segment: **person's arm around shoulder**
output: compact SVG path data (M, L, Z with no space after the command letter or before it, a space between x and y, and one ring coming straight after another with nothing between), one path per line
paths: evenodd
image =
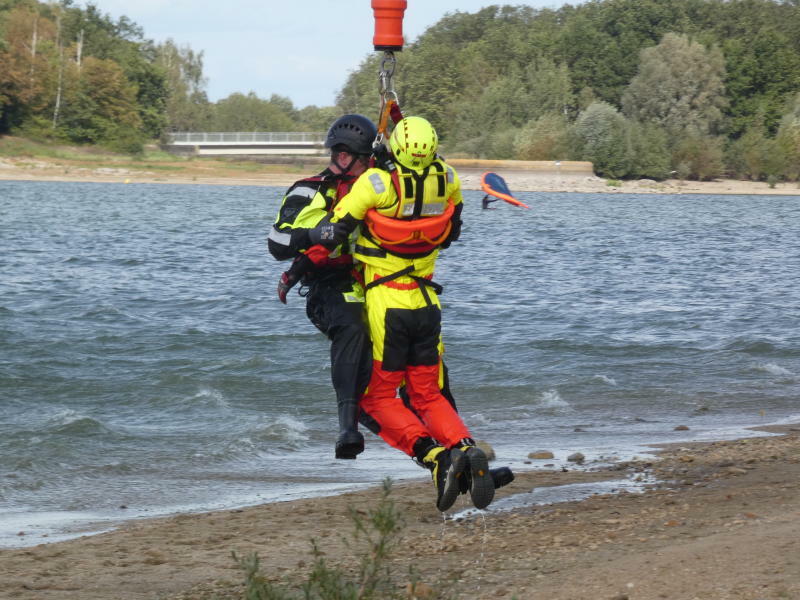
M325 197L315 187L304 185L300 182L290 188L283 200L279 213L270 229L267 242L269 252L277 260L285 260L297 257L313 244L309 238L309 231L318 225L327 213Z
M341 199L334 209L331 219L332 222L341 222L346 224L349 231L353 231L364 218L370 209L389 206L397 200L392 188L391 177L388 173L380 169L372 168L364 172L356 181L348 194Z

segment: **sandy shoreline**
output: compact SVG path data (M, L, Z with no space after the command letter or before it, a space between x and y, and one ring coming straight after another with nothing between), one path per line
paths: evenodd
M426 587L451 590L453 597L549 600L648 600L652 599L747 600L800 597L800 426L771 428L784 435L708 443L680 444L665 448L659 461L622 464L589 472L535 471L520 474L514 483L498 492L498 499L549 486L653 474L660 482L644 493L598 494L582 501L527 507L444 522L434 506L429 482L397 483L393 497L404 517L402 542L390 561L399 590L409 582L408 568L413 565ZM374 489L335 496L256 506L248 508L124 523L117 531L53 544L0 552L0 599L35 600L240 599L242 574L231 558L231 550L243 555L258 551L266 577L278 583L288 576L297 581L311 567L310 538L315 538L331 564L355 568L355 561L343 545L352 530L349 507L364 513L375 505L381 490ZM462 498L454 510L468 508Z
M613 185L583 169L534 168L521 161L486 161L452 160L460 175L465 190L480 190L480 176L488 170L495 171L504 177L513 192L635 193L640 194L725 194L748 195L781 195L800 196L800 183L778 183L774 189L764 182L758 182L722 179L709 182L670 180L659 182L647 180L617 182ZM244 173L212 167L200 161L188 163L177 172L155 172L144 169L101 167L97 168L75 167L50 162L0 158L0 180L84 182L132 184L136 183L267 186L287 187L299 178L315 173L322 168L316 161L301 168L287 167L285 172L276 171L276 164L260 171L251 169Z

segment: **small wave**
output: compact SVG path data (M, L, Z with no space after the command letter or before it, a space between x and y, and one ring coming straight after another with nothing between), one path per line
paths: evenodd
M607 376L603 375L596 375L595 374L594 379L601 381L601 382L611 386L617 386L617 384L616 380Z
M309 442L308 427L300 421L290 416L283 415L264 425L244 432L237 436L229 439L222 445L210 450L206 448L203 453L195 455L199 458L227 461L233 459L251 459L259 456L285 452L289 450L298 450Z
M780 376L786 376L793 377L795 374L785 368L780 366L773 363L765 363L763 364L759 364L754 367L755 371L765 372L773 375Z
M557 390L549 390L542 393L539 399L539 405L547 411L551 413L556 412L568 412L572 410L571 405L561 397Z
M51 430L52 432L64 435L79 436L86 436L111 433L111 430L106 427L103 423L95 419L88 417L84 417L53 427Z
M474 413L469 415L468 420L470 427L477 427L489 425L494 422L491 417L483 413Z
M138 266L146 264L148 262L142 259L132 258L126 258L124 259L114 259L110 261L110 264L117 266Z
M113 432L103 422L85 414L68 408L63 408L55 411L51 414L47 416L42 428L44 432L73 435L92 435L109 433ZM30 440L36 443L36 439L33 438Z
M193 396L192 400L202 400L211 405L218 408L230 409L230 405L224 394L218 390L208 387L203 387Z
M290 444L295 444L307 441L309 438L307 433L308 429L308 425L298 419L288 415L281 415L255 432L254 437L260 441L279 442L286 442Z
M725 349L750 354L773 354L776 350L776 346L770 342L763 340L757 340L740 338L728 343Z

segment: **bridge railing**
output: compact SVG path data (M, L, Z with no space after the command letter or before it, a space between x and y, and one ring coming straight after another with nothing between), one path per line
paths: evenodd
M168 134L169 144L195 144L216 143L245 144L262 143L266 144L273 143L296 144L323 144L326 134L317 132L176 132Z

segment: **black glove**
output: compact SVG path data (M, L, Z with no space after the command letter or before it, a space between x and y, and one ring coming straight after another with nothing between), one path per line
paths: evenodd
M310 245L320 244L327 248L332 249L345 241L349 234L347 226L342 222L333 223L325 222L314 228L308 230L308 234Z

